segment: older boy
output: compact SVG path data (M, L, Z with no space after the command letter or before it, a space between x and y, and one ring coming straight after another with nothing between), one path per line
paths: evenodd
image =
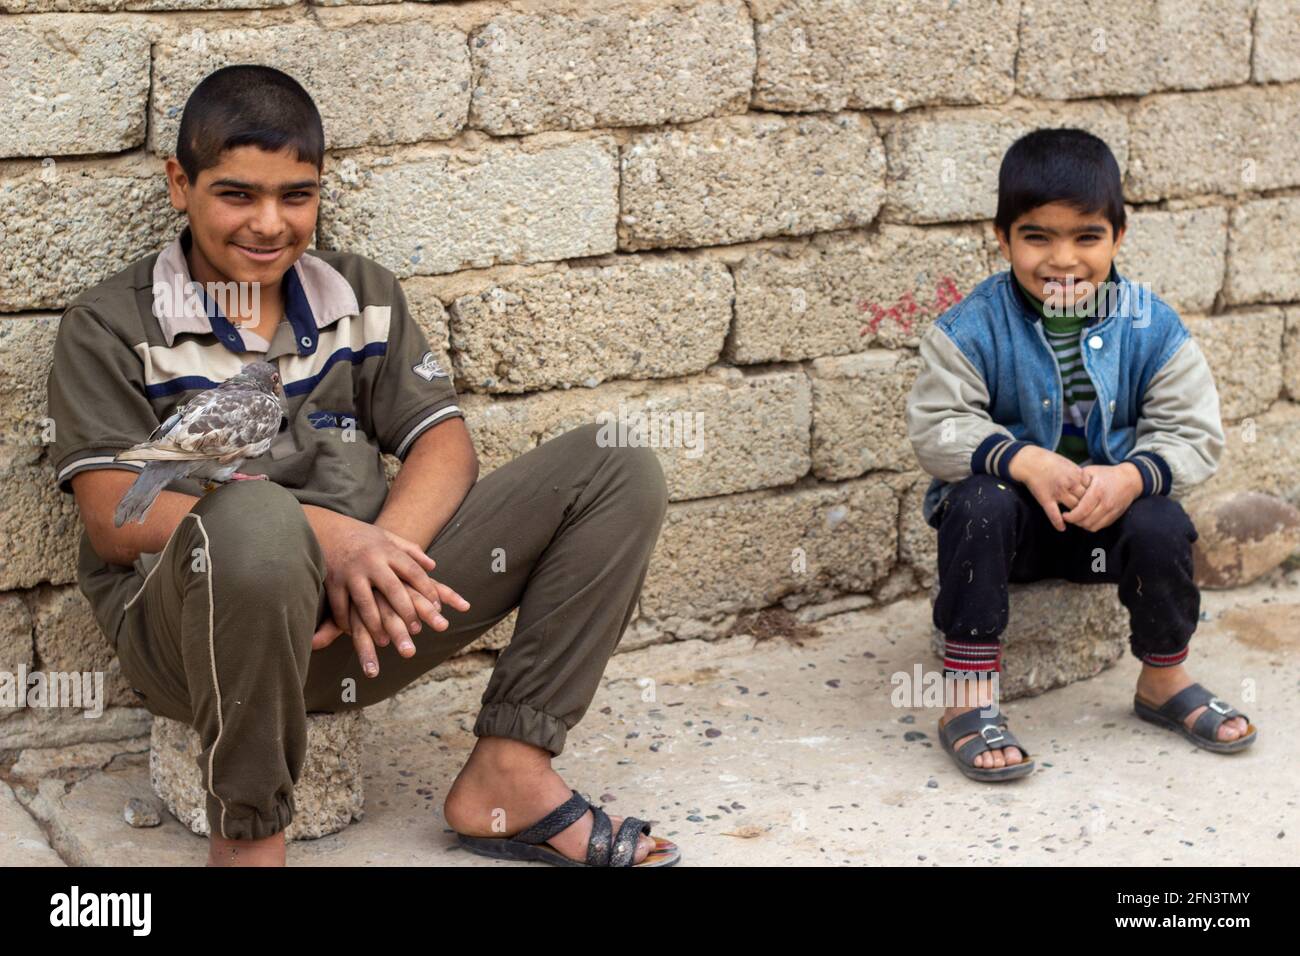
M279 70L236 65L214 72L195 88L182 115L177 154L165 164L171 201L190 221L177 240L78 296L61 321L48 387L57 440L51 452L61 490L75 494L85 525L78 578L135 691L151 712L192 723L201 738L212 864L280 865L306 743L306 713L361 707L386 699L519 608L513 641L499 656L474 731L479 740L445 800L445 818L468 849L489 855L593 865L670 865L680 854L636 818L610 818L571 790L549 765L596 692L604 668L633 612L667 503L662 469L649 449L599 447L595 423L561 435L477 481L478 464L449 375L436 361L393 273L360 255L308 249L316 227L325 142L318 110L300 85ZM229 484L205 497L194 478L177 481L160 494L145 522L113 527L112 514L139 464L114 460L117 452L146 438L179 403L260 358L276 365L288 400L287 425L265 456L246 462L242 471L272 479ZM395 454L404 465L390 490L379 453Z
M1134 703L1139 716L1179 732L1204 749L1232 753L1252 744L1257 734L1244 716L1193 682L1183 666L1199 614L1199 593L1191 575L1195 528L1175 498L1214 474L1224 445L1217 393L1204 357L1174 310L1118 275L1112 263L1125 233L1125 213L1118 165L1105 142L1079 129L1047 129L1027 134L1010 147L1001 164L995 232L1010 269L983 281L966 299L939 318L920 343L924 366L906 405L909 436L921 465L935 477L925 498L924 517L938 530L940 590L932 616L946 637L945 674L984 678L1000 669L1000 636L1008 621L1008 583L1055 577L1086 583L1115 582L1130 616L1132 653L1143 662ZM957 681L980 696L950 701L940 725L941 742L966 775L984 781L1008 780L1032 772L1033 764L998 712L979 712L993 703L992 680Z

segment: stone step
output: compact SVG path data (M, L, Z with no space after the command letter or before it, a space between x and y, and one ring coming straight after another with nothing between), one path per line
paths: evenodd
M1122 658L1129 646L1129 613L1119 600L1116 584L1079 584L1053 579L1009 585L1009 624L1000 638L1003 647L999 685L1002 700L1036 696L1050 689L1093 677ZM936 628L932 628L931 650L942 660L945 636ZM929 591L931 609L940 589L937 581Z
M313 839L337 832L363 816L364 795L361 752L366 719L360 709L336 714L309 714L307 718L307 754L293 794L294 817L285 832L286 843L298 839ZM152 726L149 766L151 787L170 812L194 833L203 836L209 835L205 795L198 760L202 750L198 733L186 723L156 716Z

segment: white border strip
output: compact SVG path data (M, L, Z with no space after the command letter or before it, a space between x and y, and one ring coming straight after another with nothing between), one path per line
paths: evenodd
M132 461L118 461L116 456L94 456L82 458L64 467L57 475L56 482L62 482L74 470L85 466L112 463L116 466L129 467L138 471L143 471L144 463Z
M191 511L182 517L159 556L159 560L149 572L139 590L123 607L128 610L144 591L151 577L163 563L163 557L185 518L194 518L204 539L204 551L207 561L206 573L208 597L208 645L213 686L216 699L216 708L218 727L217 736L209 752L208 773L208 791L221 806L220 828L222 837L228 839L225 827L227 807L213 787L214 758L224 730L224 722L222 714L222 702L215 660L214 621L213 569L209 538L200 516Z
M457 405L449 405L438 410L416 424L407 434L395 451L395 457L401 459L409 444L430 425L442 418L454 413L462 413Z

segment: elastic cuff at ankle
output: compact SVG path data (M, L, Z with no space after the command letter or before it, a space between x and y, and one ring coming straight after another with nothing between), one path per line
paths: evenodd
M1001 643L973 643L949 639L945 641L943 663L945 675L961 676L986 674L1000 672Z
M504 702L494 702L484 706L476 721L473 732L478 737L502 737L521 741L547 750L557 757L563 750L566 741L567 727L559 718L523 704Z
M1144 664L1154 667L1170 667L1179 665L1185 662L1190 649L1186 646L1179 651L1171 654L1136 654Z
M234 840L255 840L272 836L287 828L293 819L294 811L292 800L277 800L267 813L261 813L246 805L234 806L223 806L221 802L210 793L206 797L206 814L211 834Z

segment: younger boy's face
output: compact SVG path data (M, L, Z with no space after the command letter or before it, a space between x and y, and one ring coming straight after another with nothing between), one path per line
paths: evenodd
M1048 306L1065 309L1084 303L1092 296L1098 284L1106 280L1125 233L1124 228L1114 234L1109 220L1099 213L1084 213L1065 203L1050 203L1035 208L1017 218L1011 225L1009 236L996 229L1002 254L1009 262L1017 280Z
M217 165L201 172L192 184L174 157L167 160L167 173L173 206L188 213L193 243L191 253L194 280L202 282L211 281L260 282L263 287L275 286L310 244L316 226L319 203L320 175L316 165L300 161L292 147L275 154L250 145L224 150Z

